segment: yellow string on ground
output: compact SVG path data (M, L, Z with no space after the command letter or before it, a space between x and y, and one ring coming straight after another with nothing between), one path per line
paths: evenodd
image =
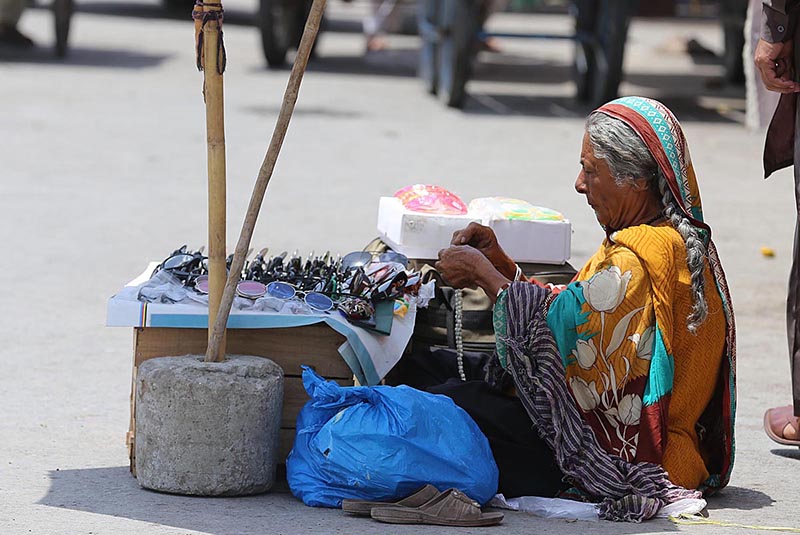
M778 527L740 524L736 523L712 520L699 515L682 514L676 517L672 516L668 517L672 522L681 525L713 525L725 527L732 527L763 531L779 531L796 533L800 533L800 528L788 527Z

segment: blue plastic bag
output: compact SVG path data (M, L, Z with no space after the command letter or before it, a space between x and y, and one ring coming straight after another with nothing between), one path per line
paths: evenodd
M286 462L288 483L293 494L309 506L340 507L344 498L385 501L408 496L428 482L441 490L455 487L482 504L488 502L497 491L498 470L487 440L472 418L448 397L424 392L406 386L344 387L324 379L304 365L303 377L304 387L311 397L298 416L295 442Z

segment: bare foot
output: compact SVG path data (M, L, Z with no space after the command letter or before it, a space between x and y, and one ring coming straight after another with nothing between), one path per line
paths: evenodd
M499 44L499 40L494 37L488 37L480 41L480 50L492 53L498 53L502 52L502 48Z
M783 437L790 440L800 440L800 418L795 418L793 422L787 423L783 430Z
M378 36L371 36L367 38L366 51L369 52L375 52L385 50L387 47L387 43L384 37Z
M772 408L766 411L764 418L764 428L769 437L776 442L787 445L800 445L800 418L794 415L794 410L792 405L782 407Z

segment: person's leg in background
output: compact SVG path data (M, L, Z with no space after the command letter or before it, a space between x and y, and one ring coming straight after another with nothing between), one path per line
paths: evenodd
M480 15L479 13L481 31L485 31L485 27L488 20L494 13L505 11L510 4L510 0L484 0L481 2ZM501 48L497 39L493 37L486 37L481 39L480 46L480 50L490 52L497 53L501 52Z
M28 47L33 46L33 41L29 38L21 33L17 28L18 22L24 10L25 6L27 0L0 0L0 45L6 45Z
M800 235L800 222L798 223L795 234L795 255L790 277L789 294L787 301L787 329L790 353L790 363L793 405L768 409L764 418L765 429L769 437L780 444L800 446L800 391L800 335L797 331L800 326L798 315L800 303L800 260L798 256L800 249L798 242Z
M397 9L398 0L371 0L371 14L366 17L363 22L363 30L367 39L366 48L366 52L373 52L382 50L386 48L386 41L385 34L387 33L389 25L392 21Z
M791 380L793 404L787 406L772 408L766 411L764 418L764 428L770 438L779 443L786 445L800 445L800 386L800 136L800 106L796 106L794 150L794 169L795 193L797 208L797 218L794 238L793 263L791 268L787 300L787 334L790 359ZM800 63L796 54L795 59L796 66Z

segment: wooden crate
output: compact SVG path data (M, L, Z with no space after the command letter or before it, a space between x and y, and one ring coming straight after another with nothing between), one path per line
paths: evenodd
M284 395L280 434L279 459L283 462L291 449L294 441L296 417L308 398L302 384L301 365L308 365L325 378L334 380L343 386L354 385L353 374L338 352L338 347L345 341L344 337L323 323L300 327L267 329L228 329L226 353L259 356L269 358L278 364L284 371ZM207 329L173 328L147 328L134 328L133 337L133 360L130 421L127 441L131 471L135 474L135 392L138 367L144 361L152 358L190 354L204 354L207 346Z

